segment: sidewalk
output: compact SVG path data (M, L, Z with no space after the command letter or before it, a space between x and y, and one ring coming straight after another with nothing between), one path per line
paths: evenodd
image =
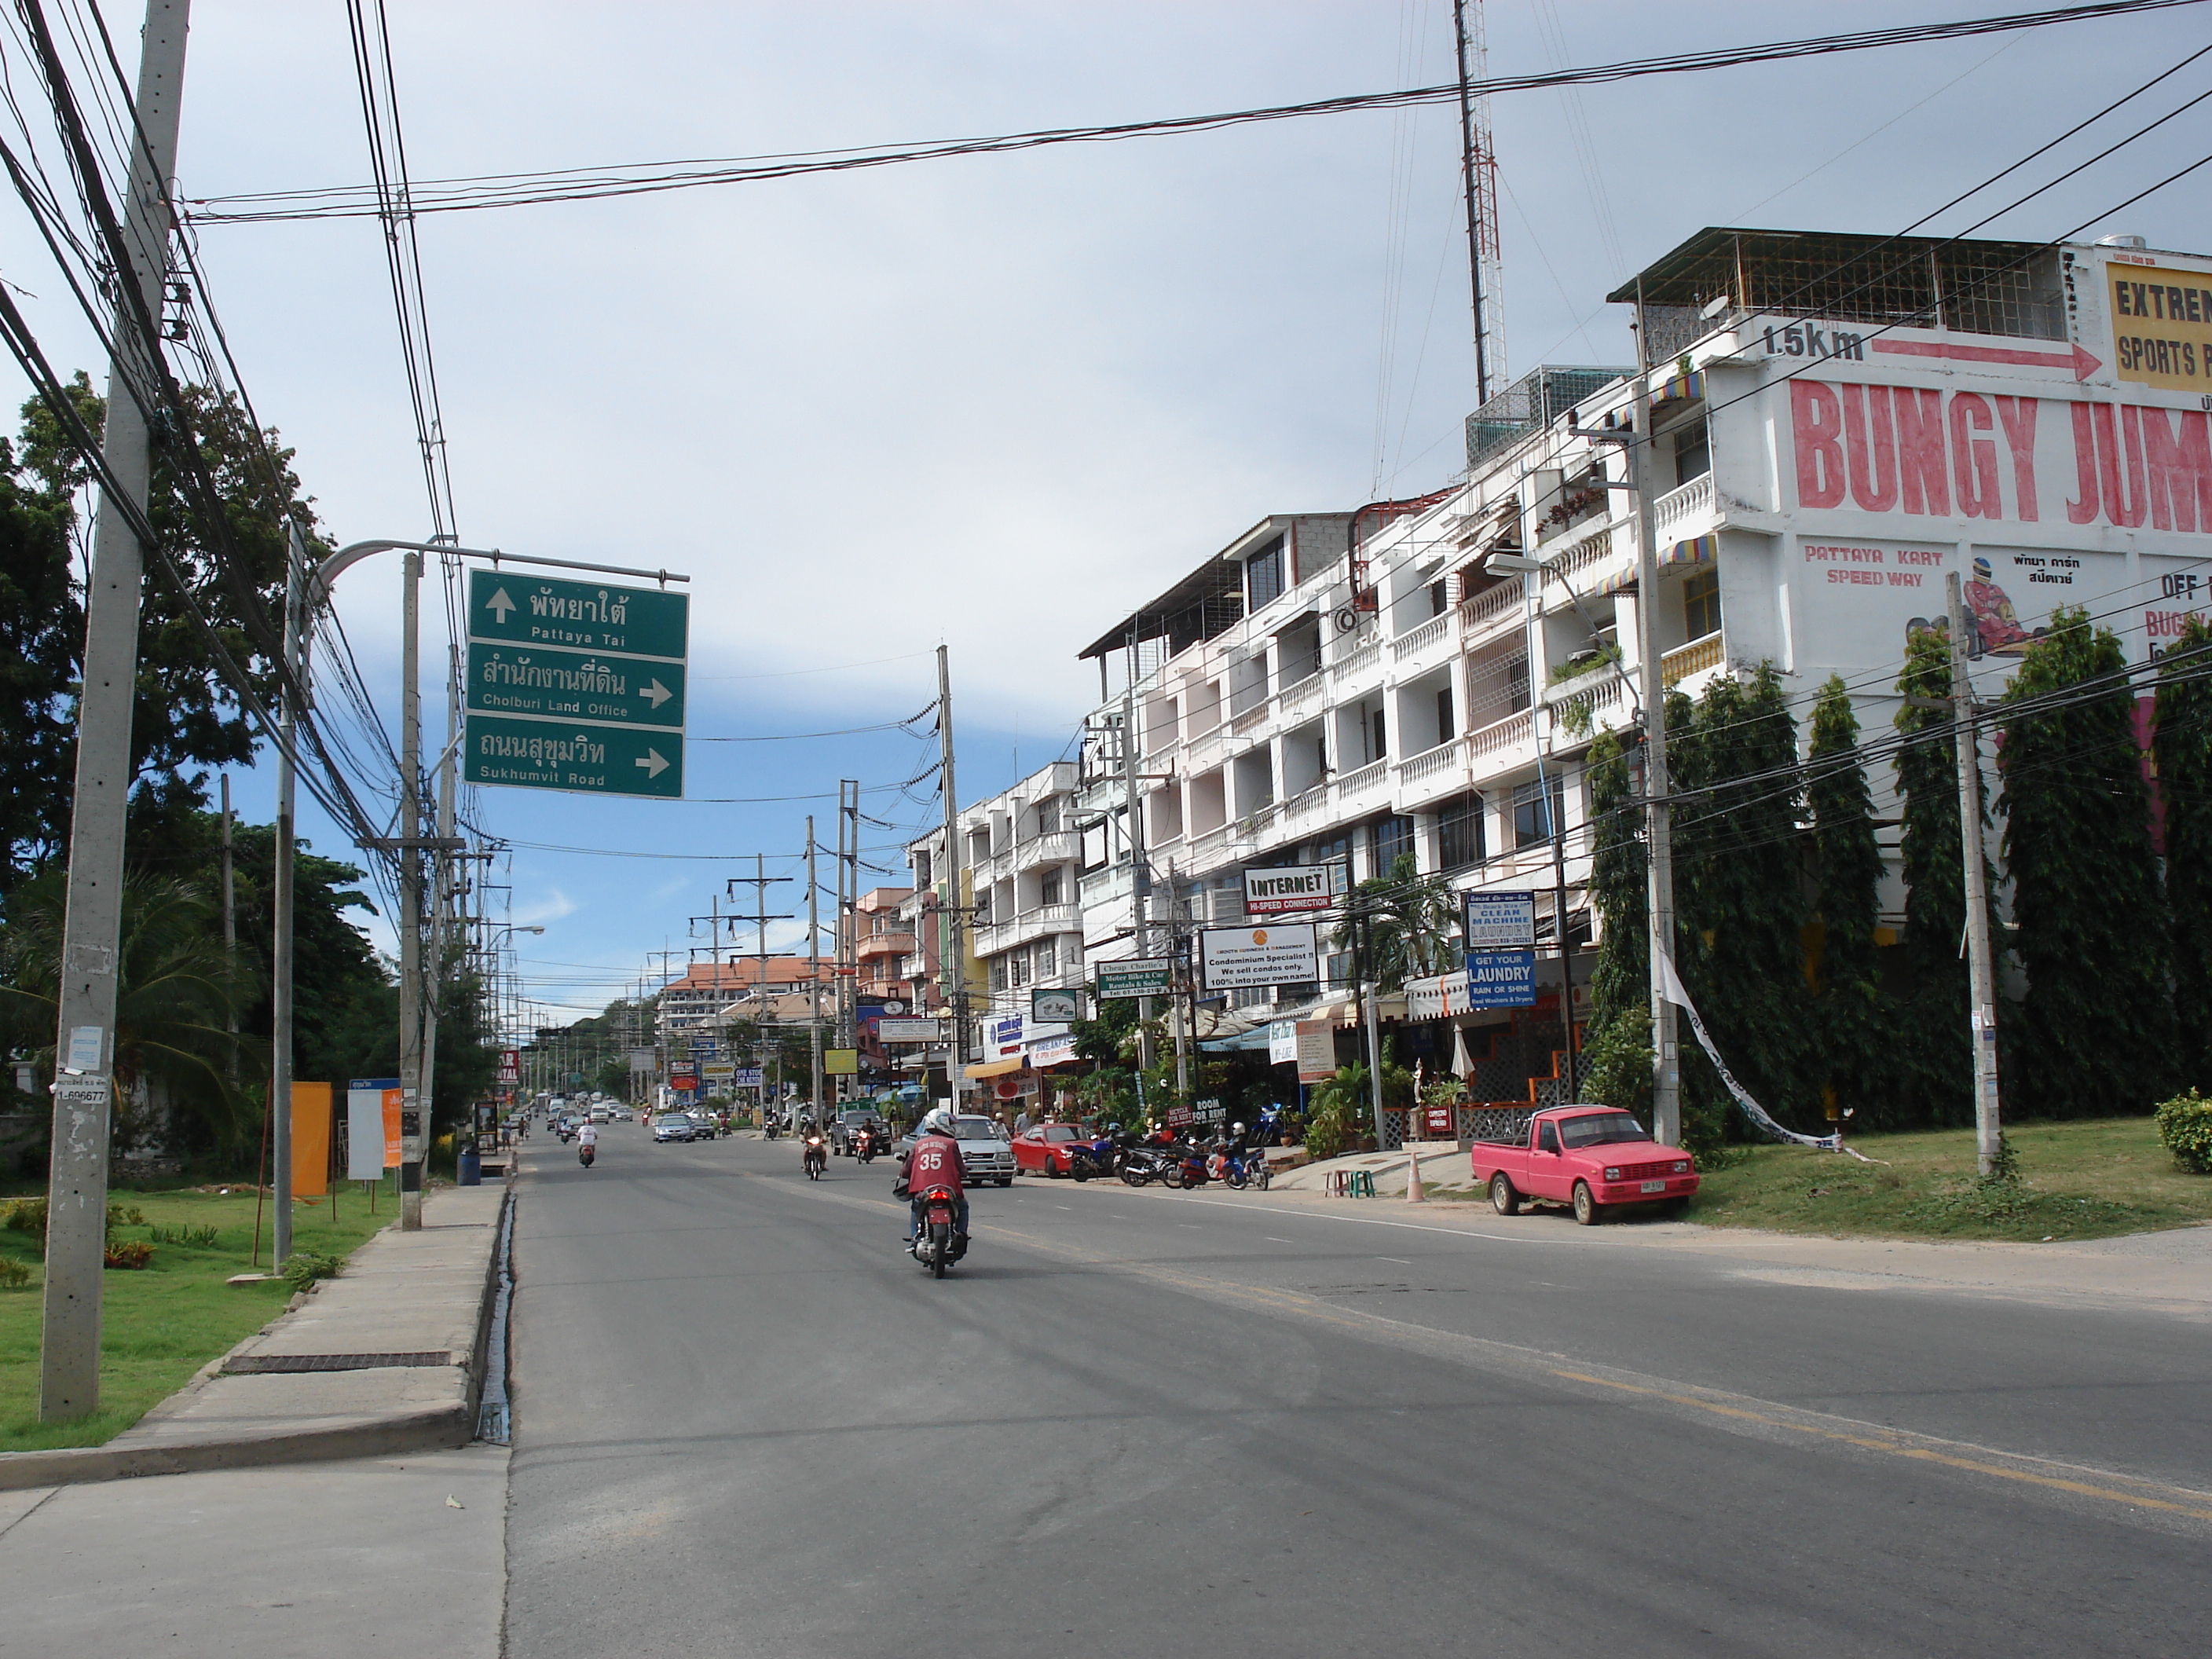
M1219 1194L1219 1201L1276 1204L1303 1212L1562 1249L1655 1251L1708 1259L1735 1279L1840 1290L1973 1293L2051 1303L2110 1298L2185 1319L2212 1322L2212 1224L2063 1244L1908 1240L1788 1234L1648 1218L1589 1230L1559 1212L1537 1212L1511 1218L1498 1216L1472 1184L1466 1154L1438 1141L1420 1148L1424 1188L1434 1202L1407 1203L1406 1151L1340 1158L1274 1177L1268 1193ZM1370 1170L1377 1194L1373 1200L1326 1197L1323 1184L1330 1170Z
M474 1436L487 1314L505 1185L441 1189L426 1198L423 1229L410 1234L389 1226L356 1249L344 1272L207 1368L123 1434L101 1447L0 1454L0 1492L155 1474L384 1455L422 1448L465 1446Z

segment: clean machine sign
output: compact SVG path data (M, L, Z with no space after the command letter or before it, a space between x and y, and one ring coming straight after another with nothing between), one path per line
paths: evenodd
M687 595L576 581L522 578L504 570L471 572L464 775L470 782L594 793L678 799L682 795L689 602Z

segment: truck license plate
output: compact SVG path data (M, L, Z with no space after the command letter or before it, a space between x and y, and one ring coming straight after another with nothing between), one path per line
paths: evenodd
M1640 1184L1640 1191L1644 1194L1664 1193L1667 1182L1663 1180L1646 1180Z

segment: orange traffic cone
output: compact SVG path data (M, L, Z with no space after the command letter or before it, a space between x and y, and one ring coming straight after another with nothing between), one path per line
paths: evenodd
M1419 1155L1415 1144L1409 1141L1407 1146L1409 1159L1408 1182L1407 1200L1409 1203L1426 1202L1419 1168Z

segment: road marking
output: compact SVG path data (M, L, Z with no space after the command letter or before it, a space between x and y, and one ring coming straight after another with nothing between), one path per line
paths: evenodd
M2136 1490L2041 1474L1989 1459L2020 1456L1969 1446L1960 1448L1984 1453L1972 1458L1933 1448L1948 1443L1927 1443L1927 1437L1875 1426L1851 1425L1866 1431L1852 1432L1826 1425L1819 1413L1799 1413L1809 1422L1698 1397L1564 1369L1554 1369L1553 1375L1572 1381L1650 1397L1718 1416L1757 1423L1891 1455L2097 1498L2212 1521L2212 1496L2146 1481ZM2151 1496L2152 1491L2169 1491L2185 1502ZM2103 1479L2112 1479L2106 1472L2085 1470ZM1850 1419L1827 1419L1826 1423L1849 1423Z
M1294 1241L1275 1237L1272 1236L1262 1236L1268 1242L1274 1242L1287 1244L1292 1244Z
M1384 1256L1378 1256L1375 1259L1395 1262L1402 1265L1415 1265L1413 1261L1407 1259L1395 1258Z

